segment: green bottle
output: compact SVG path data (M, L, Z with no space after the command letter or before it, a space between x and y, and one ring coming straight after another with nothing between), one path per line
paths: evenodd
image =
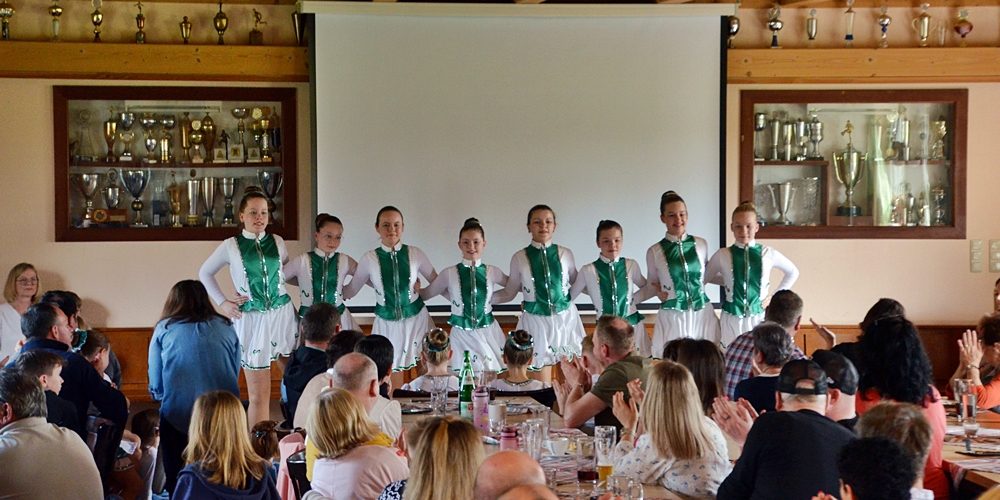
M470 353L467 349L464 353L464 363L459 377L460 381L459 408L461 417L471 420L473 417L473 394L475 387L475 379L471 361Z

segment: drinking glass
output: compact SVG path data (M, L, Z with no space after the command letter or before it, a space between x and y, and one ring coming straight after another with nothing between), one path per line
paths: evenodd
M447 399L449 376L429 376L431 383L431 407L433 415L438 416L444 416L447 412Z
M485 369L477 374L477 382L478 386L485 386L489 392L490 396L490 401L495 401L495 394L496 390L493 385L497 378L497 371L493 370Z
M543 422L539 419L529 419L522 424L524 449L526 453L536 460L540 460L543 440Z
M961 407L962 399L962 395L968 393L972 383L972 379L955 379L952 383L954 398L959 405L958 414L958 420L961 424L963 417Z
M613 452L616 442L616 428L612 426L595 426L594 440L597 459L597 469L600 482L606 482L608 478L613 473Z
M976 394L969 392L961 394L959 401L959 421L964 423L966 420L970 420L971 422L975 423L977 407L976 409L977 401Z
M538 404L531 407L531 411L534 419L539 419L542 423L542 434L543 438L547 438L550 430L551 418L552 410L546 406Z
M490 425L490 434L499 434L502 429L506 424L507 410L507 406L505 402L491 402L488 407L488 413Z
M588 437L578 437L576 441L577 488L577 496L590 496L596 488L598 479L598 475L595 466L595 453L594 438ZM584 488L585 484L589 487Z

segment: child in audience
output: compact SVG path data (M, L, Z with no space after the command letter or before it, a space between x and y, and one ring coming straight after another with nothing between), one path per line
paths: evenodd
M721 343L725 347L738 336L751 330L764 319L764 307L769 293L771 271L776 268L784 274L777 290L790 289L800 275L797 267L786 257L771 247L756 243L755 236L759 229L758 218L755 206L749 202L743 202L733 211L731 227L735 241L733 245L718 250L710 260L706 269L705 282L721 285L723 293L721 320Z
M548 387L549 385L541 381L529 378L527 373L528 367L533 357L533 339L530 333L523 330L514 330L507 335L503 350L503 360L507 367L507 375L505 379L498 379L493 382L492 387L501 391L514 391L518 392L538 390Z
M255 453L262 458L269 461L272 471L272 475L276 478L280 462L280 457L278 445L279 440L277 434L277 422L273 420L267 420L256 423L250 430L251 445Z
M584 337L581 343L582 354L580 359L583 367L591 376L591 384L595 383L603 371L605 367L604 363L594 354L594 340L592 334Z
M371 409L367 412L370 420L376 423L385 433L394 438L399 437L402 431L402 414L400 402L386 398L391 391L391 367L393 359L393 347L391 343L386 337L379 335L369 335L358 341L354 348L355 352L366 355L375 363L380 386L380 394L376 399Z
M313 305L301 318L299 328L304 343L294 351L285 369L282 381L282 394L289 421L293 420L296 407L307 384L317 375L324 372L328 368L325 350L339 329L340 319L338 309L332 304L320 302Z
M449 372L449 361L454 354L450 345L450 335L442 329L436 328L427 333L423 341L423 348L420 355L421 364L426 368L425 373L403 386L403 390L430 392L433 386L430 377L436 376L448 377L448 391L457 391L460 383L458 377Z
M375 318L371 333L385 336L392 342L394 349L393 373L395 377L394 386L402 382L402 372L415 366L420 356L421 343L426 332L435 326L416 288L422 275L430 284L437 276L435 269L422 250L416 247L404 244L401 240L404 230L403 216L400 210L392 206L385 206L377 213L375 227L380 239L380 246L365 253L362 257L352 280L343 290L344 299L353 298L366 283L375 290Z
M87 331L86 340L80 349L80 354L95 368L105 381L114 387L112 380L105 372L109 364L110 344L106 336L102 333L96 330Z
M63 384L61 373L66 361L62 357L52 352L44 350L31 350L19 354L15 361L15 368L29 377L38 379L45 391L47 412L47 422L76 431L79 426L79 418L74 405L58 396Z
M239 399L231 393L224 391L211 391L200 396L195 403L189 429L189 442L184 454L187 465L179 474L176 487L171 498L176 500L212 498L267 500L278 500L279 498L269 461L262 458L254 452L247 431L246 415Z
M840 500L911 500L910 486L913 482L915 475L912 457L904 448L890 439L879 437L871 437L856 440L847 444L842 450L837 464L840 478ZM813 499L826 500L836 500L834 496L821 492Z
M601 253L598 259L582 267L570 291L570 300L575 299L581 292L585 292L590 296L596 311L596 316L612 315L622 317L633 326L635 333L635 349L643 357L650 357L650 340L646 332L643 317L637 310L637 303L643 299L641 290L646 286L646 281L636 260L620 257L623 243L623 230L618 222L611 220L601 220L597 228L596 241Z
M557 227L555 213L549 206L541 204L530 208L527 218L527 228L531 236L531 244L515 253L511 260L509 277L505 289L497 293L495 304L511 301L519 291L523 299L523 310L516 329L530 331L534 337L534 358L528 369L540 372L540 378L545 381L551 380L551 367L565 357L573 357L580 354L579 346L585 332L578 312L569 297L570 288L577 275L572 250L552 243L552 237Z
M159 494L159 491L153 492L154 480L158 474L162 476L162 471L156 468L160 436L159 429L159 414L157 409L146 409L132 416L131 431L140 439L141 457L138 468L138 473L144 484L142 499L150 498L153 493Z
M915 500L933 500L934 492L923 487L924 465L930 452L933 433L931 426L920 407L912 404L887 401L874 406L858 420L856 429L859 437L863 438L880 437L891 439L907 450L912 458L915 475L910 491L910 499Z
M703 286L703 282L708 254L707 242L702 238L688 234L686 230L688 215L685 201L675 191L666 191L660 198L660 219L667 229L665 237L650 247L646 254L647 272L650 285L647 294L656 293L662 301L654 324L651 352L654 357L659 357L666 343L676 338L689 337L717 342L719 338L719 323Z
M282 267L288 258L283 238L266 232L269 221L268 201L262 192L253 191L244 195L239 206L239 217L243 227L240 233L223 241L201 267L198 274L208 293L227 318L231 319L240 342L241 362L245 377L249 402L247 417L251 423L268 419L271 381L270 368L273 360L283 364L298 343L298 331L296 324L294 307L286 290ZM234 298L227 298L214 276L226 265L236 292Z
M504 340L504 333L491 313L495 287L506 285L507 277L498 267L484 264L481 259L486 244L485 231L477 219L471 218L466 220L460 231L458 245L463 257L462 262L444 269L431 284L419 293L424 300L441 294L451 301L451 313L448 322L451 327L450 336L455 352L462 353L469 351L474 369L478 372L484 370L498 371L504 368L501 359ZM452 360L452 369L458 371L463 367L464 356L455 356Z
M349 256L337 251L342 241L344 226L338 217L323 212L315 218L315 249L288 262L283 269L287 281L298 285L300 292L300 306L298 313L301 319L314 303L328 303L338 308L340 327L346 330L359 328L350 312L344 305L342 291L346 277L353 275L357 267L357 262Z

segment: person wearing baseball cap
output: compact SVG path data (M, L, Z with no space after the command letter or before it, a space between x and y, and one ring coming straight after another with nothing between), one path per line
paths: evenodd
M831 381L821 366L812 360L800 359L786 363L778 376L776 395L776 411L764 413L757 418L747 435L743 450L731 473L718 489L718 499L765 498L810 498L818 491L838 491L837 459L842 448L855 437L852 433L826 416L829 402L828 394Z
M821 349L814 352L812 358L825 372L828 378L828 409L825 415L853 432L859 417L856 411L856 396L858 388L859 374L851 361L845 356L834 351Z

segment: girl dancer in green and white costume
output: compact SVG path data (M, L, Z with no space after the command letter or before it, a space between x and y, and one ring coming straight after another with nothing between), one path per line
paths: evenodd
M357 263L352 257L336 251L341 244L344 228L339 218L326 213L320 213L316 218L316 231L315 236L316 246L313 250L294 259L284 266L283 271L287 280L298 285L300 292L300 306L298 312L299 318L303 317L314 303L324 302L336 306L341 316L339 325L342 330L359 330L358 326L350 312L344 305L342 291L346 277L355 273Z
M777 290L790 289L800 275L797 267L787 258L775 249L755 242L755 236L759 228L755 206L745 201L733 211L731 227L735 240L734 244L717 252L709 262L706 272L706 282L723 285L723 298L721 319L722 331L722 343L725 347L738 336L751 330L763 320L765 302L769 292L771 269L781 270L784 275Z
M554 211L546 205L536 205L528 213L527 226L533 240L527 247L515 253L511 260L509 277L506 288L497 294L496 303L508 302L520 291L523 297L523 311L516 328L533 334L534 344L534 359L529 369L538 370L553 365L562 358L580 355L581 344L584 333L583 325L577 310L569 298L570 287L577 274L572 252L567 248L552 243L552 236L556 228L556 217ZM550 376L546 369L542 374L542 379L547 380Z
M288 356L297 346L298 338L294 307L286 290L282 267L283 262L287 261L287 253L283 239L279 236L266 233L269 217L267 199L262 193L252 192L244 195L239 207L239 217L244 226L241 234L224 240L199 269L199 278L211 297L220 307L225 315L233 320L233 325L240 341L241 362L246 378L249 398L248 417L251 424L267 419L270 389L270 368L272 361ZM214 275L227 265L237 294L233 299L226 298Z
M453 351L459 353L469 351L476 371L485 369L498 371L505 368L502 359L505 338L502 330L492 314L492 303L494 288L505 285L508 278L498 267L484 264L480 259L486 244L484 229L476 218L466 220L460 232L458 245L463 255L462 262L444 269L431 284L420 292L421 299L427 300L438 295L443 295L451 301L451 315L448 322L451 327L450 340ZM464 357L452 355L451 366L455 371L461 370Z
M416 247L403 244L401 240L404 228L402 213L396 207L386 206L378 212L375 226L381 241L381 246L365 253L361 258L351 282L343 289L343 300L351 299L366 283L372 287L376 295L375 318L371 333L385 336L391 341L394 349L393 371L398 372L410 369L418 363L424 334L435 327L427 309L415 288L421 275L430 283L438 276L435 269L422 250Z
M598 259L583 266L580 270L570 292L570 300L575 299L583 290L590 296L598 316L611 315L622 317L634 327L635 348L642 357L650 357L650 340L646 332L642 316L637 309L637 303L642 300L642 290L646 285L646 280L636 260L620 257L623 240L623 231L619 223L611 220L601 220L597 228L596 241L601 251Z
M661 357L665 344L671 340L685 337L718 342L720 337L719 323L709 299L704 290L703 277L707 259L707 244L704 239L685 233L688 216L685 201L675 191L667 191L661 196L660 209L660 219L665 224L667 232L664 238L650 247L646 254L647 267L650 284L650 293L658 295L662 301L654 327L651 350L654 357Z

